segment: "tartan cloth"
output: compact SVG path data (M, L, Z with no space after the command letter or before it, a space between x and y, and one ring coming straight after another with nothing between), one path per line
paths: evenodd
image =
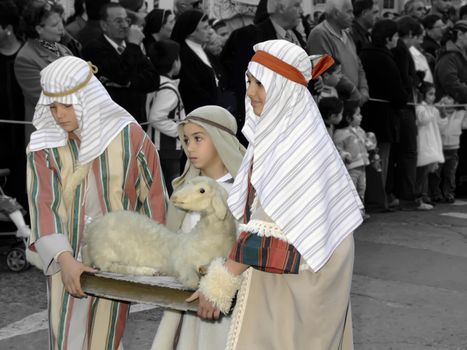
M297 274L299 271L301 256L294 246L284 241L274 237L268 237L260 236L254 233L242 231L239 236L230 253L229 258L237 262L251 266L256 269L267 272L280 274L285 273ZM255 196L255 190L249 181L247 203L244 212L244 224L250 220L251 213L250 208Z

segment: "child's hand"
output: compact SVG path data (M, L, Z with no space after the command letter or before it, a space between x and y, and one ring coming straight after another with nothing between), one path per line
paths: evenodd
M347 152L342 152L341 154L342 158L345 163L351 163L352 159L352 157L351 153Z
M198 306L198 316L204 319L211 320L215 320L219 319L220 315L220 310L213 306L211 302L208 301L202 293L198 290L199 291L194 292L190 297L185 300L187 302L192 302L198 299L199 299Z
M77 298L83 298L87 296L82 290L80 281L80 277L83 272L96 272L98 271L83 264L75 259L70 252L65 252L59 255L57 260L61 267L61 277L66 291L74 297Z

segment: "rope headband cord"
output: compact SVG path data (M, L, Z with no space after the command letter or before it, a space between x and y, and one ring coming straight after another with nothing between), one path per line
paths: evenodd
M42 92L45 96L52 97L62 97L70 95L76 92L86 86L89 82L94 74L97 73L98 69L95 65L88 61L89 69L90 69L88 75L85 80L73 88L70 89L62 92L55 92L57 93L50 92L43 90Z
M189 117L187 117L184 121L188 122L192 120L194 121L198 121L215 127L224 131L233 136L236 136L234 132L228 128L220 124L215 122L201 117L191 116Z
M290 80L302 85L306 87L308 86L308 82L300 71L293 66L270 54L262 50L258 50L252 58L251 61L256 62L270 69L280 75Z

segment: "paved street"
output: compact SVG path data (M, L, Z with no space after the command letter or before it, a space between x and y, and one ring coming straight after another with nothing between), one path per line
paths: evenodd
M356 245L356 257L352 296L353 305L355 350L419 350L430 349L467 350L467 200L452 205L439 204L433 212L400 212L372 215L371 219L355 233ZM33 269L17 274L7 271L4 253L0 258L0 349L22 350L47 348L45 287L41 273ZM124 341L126 350L149 349L162 311L142 305L133 306Z

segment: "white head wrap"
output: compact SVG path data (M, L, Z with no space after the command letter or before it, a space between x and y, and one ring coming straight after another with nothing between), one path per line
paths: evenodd
M81 141L78 160L81 165L88 163L102 154L110 143L120 132L125 126L136 121L130 114L111 99L108 93L97 78L92 73L92 68L90 64L79 58L72 56L65 56L54 61L41 71L41 81L42 92L36 106L33 123L37 130L32 133L28 148L29 152L37 151L42 149L60 147L66 145L68 138L68 133L57 124L48 106L54 102L73 105L78 120L80 137ZM77 90L76 88L83 84L90 77L89 82Z
M292 81L256 62L249 62L248 71L264 85L266 92L266 100L261 116L256 116L250 103L250 99L246 96L246 121L242 131L250 143L231 191L228 202L233 215L238 219L243 215L247 199L248 175L252 166L251 181L262 207L268 216L276 223L313 270L317 271L325 264L341 241L362 223L361 209L363 206L347 171L326 129L319 111L311 95L305 86ZM256 44L253 49L267 52L299 70L308 82L311 78L311 62L305 51L301 48L284 40L272 40Z

